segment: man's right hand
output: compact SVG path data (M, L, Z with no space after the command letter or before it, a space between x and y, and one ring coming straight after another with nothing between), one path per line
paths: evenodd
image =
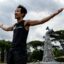
M63 11L64 9L64 8L62 8L58 10L58 13Z

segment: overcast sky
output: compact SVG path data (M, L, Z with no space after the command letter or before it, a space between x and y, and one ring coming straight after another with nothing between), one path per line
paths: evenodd
M29 19L33 20L38 19L39 20L44 18L53 13L59 9L63 7L64 7L64 0L36 0L38 1L34 0L0 0L0 22L3 22L1 23L11 26L9 25L13 25L16 21L14 17L14 13L17 6L20 4L26 7L28 11L28 12L25 18L24 19L28 20ZM30 28L29 34L28 35L27 42L34 40L41 40L42 41L43 40L43 36L44 36L46 31L46 27L49 26L49 28L56 30L64 29L64 11L62 12L58 15L54 17L54 18L47 22L43 24L31 27ZM0 31L0 39L11 40L12 41L13 36L13 32L9 32L3 31L1 28Z

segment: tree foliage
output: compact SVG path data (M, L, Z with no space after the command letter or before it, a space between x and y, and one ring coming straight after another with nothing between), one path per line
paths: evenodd
M50 35L50 36L54 38L52 41L59 41L63 49L63 50L60 50L56 48L54 48L54 52L53 50L54 55L56 58L56 60L62 62L60 61L64 62L64 34L64 30L58 30L60 31L56 31Z
M29 47L33 47L34 49L34 51L32 52L27 53L29 54L28 57L28 62L41 61L43 57L43 51L40 49L39 51L37 48L39 45L40 47L44 45L44 42L38 41L32 41L27 44Z
M0 46L1 58L1 62L4 62L4 57L5 51L4 53L5 49L7 51L11 46L11 42L10 41L0 40Z
M40 41L32 41L28 43L28 45L34 47L32 48L37 48L39 46L43 46L44 44L44 42Z

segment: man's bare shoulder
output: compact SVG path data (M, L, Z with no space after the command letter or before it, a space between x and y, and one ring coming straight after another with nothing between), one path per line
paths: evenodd
M28 23L32 21L31 20L24 20L24 25L26 26L30 24Z
M25 25L32 26L39 24L40 24L40 21L38 20L25 20Z

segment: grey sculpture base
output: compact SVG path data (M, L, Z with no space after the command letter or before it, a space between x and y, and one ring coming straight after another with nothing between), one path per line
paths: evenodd
M27 63L30 64L64 64L64 62L34 62L32 63Z
M64 64L63 62L42 62L39 64Z

